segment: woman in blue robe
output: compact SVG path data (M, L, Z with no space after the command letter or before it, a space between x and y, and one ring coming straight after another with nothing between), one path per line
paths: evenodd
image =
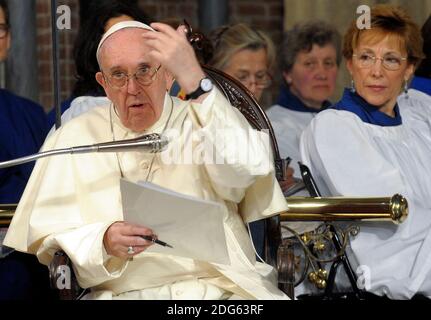
M332 105L328 100L334 93L339 65L341 61L341 37L335 27L325 22L317 20L311 20L296 25L284 34L283 43L280 53L283 81L277 103L269 108L266 112L274 130L282 158L291 157L295 178L301 178L298 162L300 158L299 149L299 141L302 132L317 113Z

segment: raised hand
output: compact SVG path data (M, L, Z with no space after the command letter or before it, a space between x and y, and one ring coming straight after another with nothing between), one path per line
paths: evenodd
M144 32L143 37L151 50L149 55L161 63L175 78L183 90L187 93L193 92L199 85L200 81L205 75L197 59L193 49L186 37L185 26L179 26L176 30L168 25L161 23L152 23L151 26L158 32Z

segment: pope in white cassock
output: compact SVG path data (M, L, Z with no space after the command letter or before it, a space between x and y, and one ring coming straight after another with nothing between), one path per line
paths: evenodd
M149 133L163 133L171 129L179 133L176 143L184 153L192 135L185 129L189 121L194 131L218 148L216 135L221 135L234 143L233 149L240 153L220 153L223 163L215 164L198 161L190 163L163 163L162 154L149 154L133 152L58 156L38 161L7 234L4 244L20 251L34 253L43 264L48 264L57 250L63 249L71 259L80 285L91 290L88 299L221 299L234 298L257 299L287 299L272 280L274 273L270 266L255 261L255 254L244 223L274 215L287 209L286 202L275 178L269 147L267 134L252 130L243 116L231 106L218 89L214 88L208 92L196 90L205 76L185 36L184 28L173 29L165 24L155 23L151 27L137 22L122 22L111 27L101 40L98 51L100 70L96 76L112 103L109 107L97 107L72 120L55 132L45 143L44 150L132 138ZM122 177L132 181L145 180L185 194L220 203L223 209L223 222L230 263L225 265L164 254L145 252L152 243L138 236L154 234L148 227L124 223L119 182ZM173 76L187 93L192 94L192 100L181 101L166 94L166 81ZM253 161L249 163L237 159L244 150ZM247 143L234 138L239 134L249 136Z
M405 222L398 226L388 223L361 223L359 235L351 240L353 256L361 266L361 282L369 292L396 299L409 299L417 293L431 298L431 165L431 101L418 95L402 96L396 101L400 91L413 73L415 67L423 54L419 29L403 10L392 6L377 6L371 9L371 29L358 30L354 21L346 36L343 52L354 83L354 88L345 90L343 97L335 106L318 114L301 136L301 154L304 162L311 167L312 173L323 196L391 196L396 193L404 195L409 203L409 215Z

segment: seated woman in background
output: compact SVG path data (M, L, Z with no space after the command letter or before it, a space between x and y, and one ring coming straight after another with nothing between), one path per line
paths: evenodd
M262 31L256 30L243 23L239 23L231 26L223 26L211 32L210 37L214 49L213 56L209 64L215 68L220 70L237 79L251 92L258 102L261 98L263 91L271 85L271 80L270 71L274 65L275 57L275 52L274 45L270 38Z
M426 57L423 59L415 72L415 76L412 81L410 87L416 90L421 91L431 96L431 14L424 24L421 30L421 33L424 41L423 46L423 51Z
M104 33L114 24L123 21L130 21L134 20L146 23L148 20L139 7L130 2L126 2L117 0L110 1L96 2L89 4L88 11L92 13L83 17L74 46L74 58L76 70L76 76L77 80L70 98L63 102L61 107L62 117L62 122L66 122L93 107L100 105L105 105L108 100L102 87L96 82L95 75L99 70L99 66L96 57L96 53L97 47ZM55 122L55 107L48 115L49 127L53 126Z
M297 162L300 160L299 143L301 133L318 112L330 105L329 99L335 90L338 67L341 61L341 37L334 27L324 22L312 20L297 25L285 33L280 54L281 67L284 83L281 88L278 103L268 109L267 113L275 132L282 157L292 157L292 165L295 170L295 177L301 177Z
M0 89L0 162L14 159L38 152L45 138L47 131L47 122L46 115L42 107L32 101L16 95L4 89ZM0 301L7 300L21 300L26 299L39 300L51 298L49 286L49 282L47 269L39 264L36 257L16 251L2 245L7 229L0 227ZM0 170L0 204L11 204L18 203L26 186L33 169L34 163L29 163ZM11 40L8 5L5 0L0 0L0 62L7 58Z
M252 94L255 97L256 101L260 101L264 90L270 86L272 82L272 78L270 74L275 62L275 51L273 42L266 34L261 31L254 29L243 23L239 23L231 26L223 26L211 32L210 37L214 49L212 58L209 63L212 66L239 80ZM293 179L293 170L289 167L286 173L286 181L279 181L284 192L286 190L296 182Z
M431 132L429 124L431 112L405 116L402 108L398 108L397 98L423 56L422 51L422 40L419 28L402 8L387 5L371 7L371 29L358 30L354 20L344 38L343 54L353 81L353 87L345 90L342 99L329 109L319 113L304 131L301 140L301 155L305 164L309 165L323 196L391 196L397 193L404 195L409 201L409 217L399 227L389 222L374 223L360 222L360 233L350 242L354 257L366 272L363 276L365 289L372 293L397 299L411 299L416 293L431 297L431 200L431 168L428 163L431 156Z
M422 38L424 39L423 46L423 50L425 57L420 63L410 84L410 90L408 87L408 82L404 82L404 92L398 97L397 101L404 117L423 117L423 114L428 114L431 107L431 14L421 29ZM423 130L427 131L428 127Z
M274 65L275 57L274 45L270 38L261 31L254 29L243 23L239 23L231 26L223 26L211 32L210 36L213 46L213 55L209 63L213 67L222 71L240 81L252 94L258 102L261 98L264 90L270 86L271 81L270 71ZM257 254L263 257L264 243L264 221L259 221L249 224ZM284 191L294 184L293 175L293 170L289 167L286 172L286 179L278 182Z
M34 102L25 98L16 95L4 89L0 89L0 162L6 161L29 155L30 154L37 153L42 145L47 133L47 121L45 113L42 107ZM9 204L18 203L33 169L34 163L29 163L4 169L0 169L0 203L5 204ZM11 36L7 3L3 0L0 0L0 62L6 60L11 41Z

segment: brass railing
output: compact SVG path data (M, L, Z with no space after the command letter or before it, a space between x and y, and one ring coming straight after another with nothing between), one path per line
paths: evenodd
M391 197L372 197L370 198L356 197L290 197L286 198L288 204L289 210L280 214L280 221L338 221L361 220L391 221L397 224L401 223L408 217L408 204L406 199L398 193Z
M15 211L17 204L0 204L0 227L7 227L9 226Z
M280 221L338 221L361 220L391 221L398 224L403 222L408 217L408 205L407 200L402 196L397 194L391 197L372 197L368 198L358 197L286 197L288 204L289 210L280 214ZM8 227L18 204L0 204L0 227Z

